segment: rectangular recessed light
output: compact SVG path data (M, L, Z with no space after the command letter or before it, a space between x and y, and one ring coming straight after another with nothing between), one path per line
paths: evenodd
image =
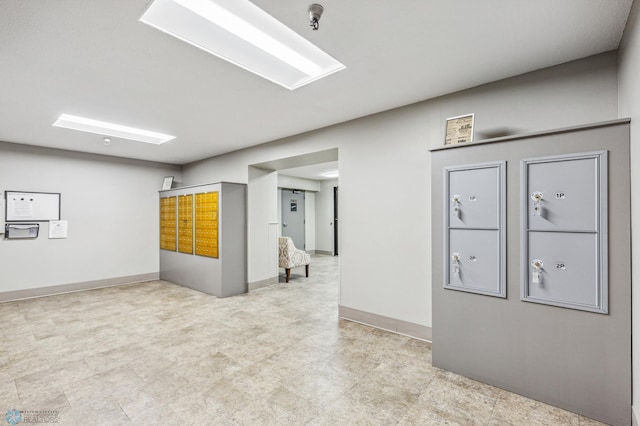
M345 66L248 0L154 0L140 19L140 21L291 90L295 89L345 68Z
M81 131L107 136L155 144L161 144L176 138L174 136L126 126L97 120L65 114L62 114L53 124L53 126Z

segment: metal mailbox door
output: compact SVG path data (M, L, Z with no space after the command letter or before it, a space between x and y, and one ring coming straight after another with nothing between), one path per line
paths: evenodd
M598 235L594 233L540 232L529 232L528 262L528 274L526 281L524 300L533 301L560 306L602 312L606 310L602 300L607 297L602 290L601 268L598 255L599 247Z
M448 177L449 227L454 228L479 228L498 229L500 225L500 166L491 166L489 167L453 170L449 171Z
M496 230L481 230L451 229L449 234L448 277L446 288L451 288L495 295L501 295L501 277L500 232Z
M541 162L528 163L526 169L527 177L528 229L533 230L584 231L598 231L598 218L599 158L592 158L552 160Z

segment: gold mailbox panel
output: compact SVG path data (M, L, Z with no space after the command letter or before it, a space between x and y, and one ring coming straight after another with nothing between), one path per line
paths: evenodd
M178 251L182 253L193 254L193 195L182 195L178 197Z
M160 199L160 248L165 250L176 251L176 197L166 197Z
M206 193L195 193L195 254L209 257L218 258L218 192L210 192Z

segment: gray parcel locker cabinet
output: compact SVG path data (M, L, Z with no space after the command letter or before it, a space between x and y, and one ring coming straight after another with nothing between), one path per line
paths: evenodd
M500 189L501 181L501 170L502 164L467 166L446 168L445 172L448 178L448 195L450 206L449 224L450 228L493 229L499 229L500 223L501 193Z
M444 258L444 288L501 297L506 297L505 275L506 268L505 259L505 198L505 171L506 165L503 161L490 163L445 167L443 175L444 179L444 219L443 226L445 231L444 250L447 254Z
M574 156L559 156L522 160L523 174L523 194L527 197L527 229L539 231L590 231L594 232L598 230L599 207L600 157L604 156L606 167L606 153L598 153ZM604 178L606 183L606 174Z
M608 313L607 243L607 152L597 152L554 156L521 160L522 205L521 262L522 281L521 300L601 313Z
M447 146L431 149L432 239L431 261L432 275L432 361L434 366L612 425L631 425L631 261L630 228L631 206L629 148L629 119ZM506 160L506 274L507 298L485 297L461 291L454 291L441 285L449 271L449 250L443 250L450 231L443 223L449 223L450 202L445 170L454 165L499 161ZM522 301L520 296L522 277L531 275L529 264L520 262L525 249L527 262L535 255L543 259L542 287L536 284L529 287L529 296L554 301L572 299L573 305L593 306L597 301L594 275L601 275L608 283L608 314ZM577 153L606 151L611 166L606 173L593 156L546 166L557 166L560 176L550 181L550 187L543 181L549 172L542 173L535 187L522 187L521 160L551 156L560 161L578 157ZM572 201L577 193L588 212L580 219L557 222L560 217L548 216L551 224L533 222L526 226L527 245L522 245L523 215L528 215L533 202L529 195L536 191L542 191L546 209L555 214L572 207L558 203ZM605 195L608 200L595 214L590 206ZM608 184L606 195L604 178L594 185L598 175L606 177ZM589 188L570 186L587 180ZM532 177L537 175L539 162L530 171ZM600 271L595 256L604 260ZM607 224L607 228L592 228L594 224ZM576 179L577 170L582 170L582 179ZM457 228L451 231L454 235L465 229ZM567 283L566 288L554 284Z
M452 229L449 234L449 279L447 288L459 289L463 288L468 291L499 295L501 279L500 274L501 261L500 244L500 234L498 230L484 230Z
M539 273L538 283L532 283L530 278L527 282L527 289L526 300L577 308L599 311L601 296L597 283L599 274L598 243L597 235L586 233L528 232L528 250L529 258L541 260L542 272ZM529 277L533 276L535 268L530 260L528 265L524 265L524 269L529 271Z

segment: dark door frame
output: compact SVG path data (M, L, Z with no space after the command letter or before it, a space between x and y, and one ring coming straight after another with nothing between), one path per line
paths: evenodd
M333 204L334 210L333 208L334 214L333 223L334 227L333 231L334 237L334 256L338 255L338 186L333 187Z

